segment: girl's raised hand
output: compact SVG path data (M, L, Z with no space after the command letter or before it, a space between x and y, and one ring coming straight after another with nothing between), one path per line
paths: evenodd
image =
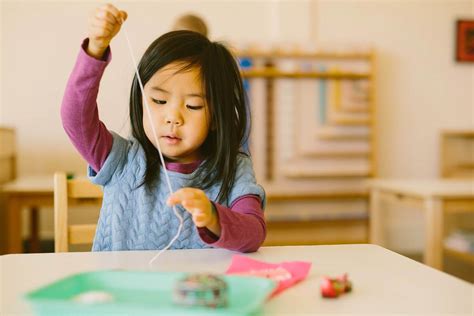
M127 20L127 12L119 10L111 4L106 4L96 9L92 15L89 24L89 32L88 30L89 43L87 49L87 53L91 56L100 59L103 55L110 43L112 39L119 31L123 21Z
M187 187L189 188L183 188L177 191L168 198L167 203L170 206L177 204L181 204L192 216L194 224L198 227L207 227L211 231L218 236L220 236L220 226L217 213L203 190Z

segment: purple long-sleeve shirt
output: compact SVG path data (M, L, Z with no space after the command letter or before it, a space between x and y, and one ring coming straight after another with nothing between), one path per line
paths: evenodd
M87 54L85 50L88 44L88 38L83 43L74 68L67 85L61 108L61 116L64 129L78 151L96 172L100 170L112 148L113 139L111 134L107 129L104 123L100 121L98 114L97 99L100 81L106 67L111 60L111 53L109 48L106 52L102 60L95 59ZM198 228L199 234L204 242L212 246L245 252L256 251L264 241L266 234L266 227L260 198L255 195L245 195L235 200L229 208L213 201L217 211L222 234L218 237L206 228ZM191 173L198 167L199 162L184 164L167 162L165 167L169 170L185 173Z

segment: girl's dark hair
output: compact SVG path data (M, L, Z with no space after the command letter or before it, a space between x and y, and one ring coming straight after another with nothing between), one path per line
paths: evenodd
M205 159L194 178L201 189L206 189L217 183L222 183L218 196L218 202L226 201L235 180L237 165L237 158L241 146L248 136L245 132L248 120L245 94L239 70L234 57L224 45L216 42L212 42L202 35L189 31L172 31L161 36L150 45L144 54L138 66L138 71L144 86L156 72L167 65L174 62L183 62L182 72L196 66L200 70L201 80L204 86L205 97L210 110L211 118L210 131L201 148ZM143 116L142 95L136 74L132 83L130 98L130 114L132 133L144 149L146 160L146 167L145 174L142 184L148 187L159 178L160 161L158 151L145 134L143 123Z

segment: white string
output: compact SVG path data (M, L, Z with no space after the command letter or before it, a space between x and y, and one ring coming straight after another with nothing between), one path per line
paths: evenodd
M158 143L157 135L145 93L141 79L138 69L138 65L134 56L130 41L124 25L124 21L122 18L122 23L123 33L125 37L130 54L132 59L136 74L143 97L147 114L154 138L155 143L157 147L159 155L164 172L170 195L173 194L173 190L171 184L162 153L159 142ZM179 236L181 232L183 225L183 219L177 210L176 206L173 205L173 210L180 223L178 229L177 233L174 237L165 248L161 249L149 262L149 267L152 267L153 263L165 250L169 249L174 242Z

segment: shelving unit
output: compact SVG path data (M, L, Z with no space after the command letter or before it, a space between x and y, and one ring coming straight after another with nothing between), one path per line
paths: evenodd
M334 118L332 121L333 124L338 125L353 126L364 125L368 125L371 123L370 119L366 118L354 118L340 117L338 118Z
M6 207L6 199L2 187L6 183L16 178L16 164L17 160L16 149L16 140L15 129L8 127L0 126L0 255L6 252L5 250L7 242L7 216L5 211L3 211Z
M283 71L279 71L273 68L270 68L265 70L252 70L244 71L243 75L246 78L256 78L254 77L263 78L282 78L305 79L303 78L312 79L365 79L370 78L370 74L366 73L335 72L309 72L297 71L293 72Z
M474 256L472 253L464 252L459 251L445 246L444 249L445 254L452 256L464 262L469 264L474 267Z
M252 116L252 131L250 139L250 147L258 181L265 187L269 202L265 210L268 223L268 236L266 244L341 243L367 242L368 194L365 181L375 175L374 126L374 76L375 52L284 52L274 51L243 51L235 53L246 65L241 72L246 84ZM333 209L343 212L335 215ZM322 207L321 212L315 212Z
M349 151L345 152L341 151L321 151L309 153L304 154L305 157L312 157L316 158L321 157L332 157L336 158L359 157L368 157L370 154L370 152L366 150L361 150L357 151Z
M0 127L0 184L10 181L14 179L16 175L16 164L15 133L14 129L5 127Z
M473 182L473 193L474 191L474 130L445 130L441 132L440 141L440 173L443 178L454 179L471 179ZM469 265L474 269L474 253L461 251L445 245L443 250L445 254ZM469 205L460 205L446 213L447 216L458 216L470 211L473 217L473 213L474 203ZM470 223L463 222L464 225L471 226L470 229L474 231L474 221L471 216ZM448 231L445 237L450 234Z
M442 132L441 137L441 168L440 172L443 178L469 178L474 179L474 130L447 130Z
M367 135L350 135L326 134L322 133L318 136L316 136L320 139L325 140L341 141L352 140L365 140L369 138L369 136Z
M277 50L266 51L262 50L256 50L251 49L247 50L243 50L235 52L237 56L244 57L254 58L271 59L279 59L283 58L300 59L325 60L371 60L373 56L372 52L362 52L364 53L356 52L312 52L292 51L292 52Z

